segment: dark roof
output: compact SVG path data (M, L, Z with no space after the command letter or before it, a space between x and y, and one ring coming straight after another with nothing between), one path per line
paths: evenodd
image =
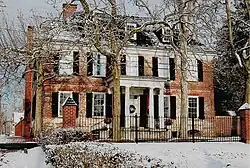
M72 99L74 98L68 97L63 105L64 106L77 106L76 102Z

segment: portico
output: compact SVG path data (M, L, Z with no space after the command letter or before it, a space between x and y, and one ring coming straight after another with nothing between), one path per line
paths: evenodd
M156 128L156 120L159 128L164 128L164 86L167 81L165 78L159 78L152 80L152 78L148 78L144 77L145 78L131 77L121 77L120 81L121 89L121 126L128 128L134 127L134 117L136 113L138 117L138 123L140 127L149 128ZM135 107L135 111L131 112L130 107Z

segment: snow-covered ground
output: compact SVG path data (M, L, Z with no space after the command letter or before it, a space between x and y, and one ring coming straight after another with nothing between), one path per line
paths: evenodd
M35 147L37 148L29 149L27 154L20 150L21 151L13 152L9 152L5 153L0 151L0 167L3 168L46 168L45 161L45 155L41 148L39 147Z
M7 137L9 137L3 134L0 134L0 143L5 143L7 141Z
M245 144L241 143L214 143L209 143L145 143L141 143L137 144L129 143L118 143L112 144L116 147L120 148L121 150L134 151L140 154L159 159L161 159L167 168L250 168L250 145ZM45 161L45 155L40 146L29 150L27 155L22 151L13 152L9 153L1 153L0 149L0 168L46 168Z
M167 167L180 168L250 168L250 145L245 144L241 143L184 143L154 143L128 144L120 143L114 145L122 149L131 150L146 155L160 159L164 162Z

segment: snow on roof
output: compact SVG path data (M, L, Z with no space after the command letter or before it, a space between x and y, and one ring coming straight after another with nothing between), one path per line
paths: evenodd
M24 117L24 114L19 112L13 112L13 118L14 124L16 124L21 120L19 119Z

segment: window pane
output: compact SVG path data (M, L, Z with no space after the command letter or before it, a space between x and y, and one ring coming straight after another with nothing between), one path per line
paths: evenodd
M198 111L197 104L197 98L188 98L188 108L189 106L188 111L188 117L191 118L192 118L192 116L195 118L197 118L197 111L198 113L197 109Z
M188 80L191 81L197 81L198 79L198 71L197 60L195 59L188 59L187 63L188 65L188 73L187 71L188 75Z
M106 68L106 57L98 53L97 52L94 56L93 65L93 75L100 76L105 76L106 71L105 66Z
M73 72L73 55L64 55L64 57L63 55L59 61L59 74L62 75L71 75Z
M105 99L104 94L100 94L96 93L94 95L94 103L93 112L93 116L104 116L104 107L105 109L104 99L104 97Z
M164 118L170 118L169 104L169 97L164 97Z

